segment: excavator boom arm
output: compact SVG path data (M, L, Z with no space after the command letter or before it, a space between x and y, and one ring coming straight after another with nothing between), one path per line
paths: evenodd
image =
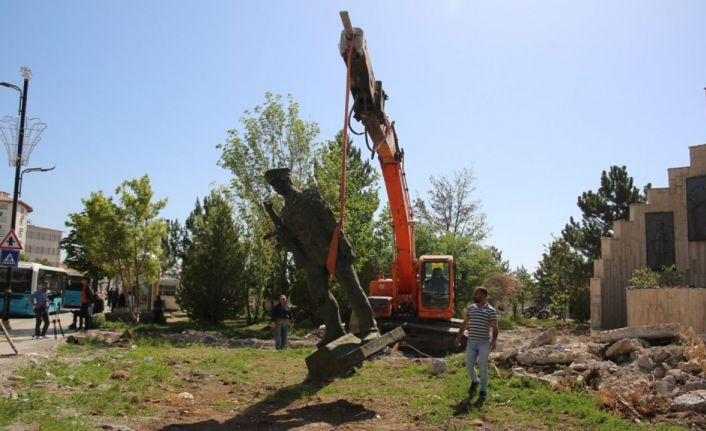
M373 143L373 147L380 162L392 215L396 252L395 262L393 264L393 279L399 294L413 294L416 282L415 267L416 263L413 213L407 185L403 162L404 154L398 144L394 126L387 117L384 111L384 106L387 96L383 90L381 80L376 82L363 31L358 28L352 28L346 16L342 15L344 26L339 47L345 63L348 57L348 51L352 45L353 52L351 57L350 72L351 91L353 98L353 114L355 119L362 122Z

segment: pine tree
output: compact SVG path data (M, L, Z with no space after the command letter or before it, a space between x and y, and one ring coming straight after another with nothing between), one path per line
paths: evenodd
M190 318L213 324L221 322L225 319L235 317L243 308L247 301L248 286L253 277L246 265L247 257L246 248L240 239L240 229L236 224L233 217L233 208L224 192L214 191L203 199L203 205L197 200L195 207L186 222L188 242L184 255L181 284L176 295L177 301L182 309L186 311Z

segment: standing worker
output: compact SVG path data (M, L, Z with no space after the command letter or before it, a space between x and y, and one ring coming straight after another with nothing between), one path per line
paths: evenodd
M292 314L287 302L287 297L284 295L280 295L278 304L275 305L272 309L272 321L271 325L275 332L275 345L277 351L287 347L288 339L288 329L293 326Z
M467 307L466 315L459 331L456 341L457 348L460 348L464 331L468 328L468 338L466 352L466 367L471 380L471 384L468 391L468 400L469 404L476 394L480 384L480 392L474 406L481 408L487 396L489 355L491 350L495 350L499 331L497 322L498 318L497 311L487 303L488 290L482 286L475 289L473 295L474 302ZM480 374L480 383L475 370L477 360ZM492 327L492 340L490 333Z
M91 327L92 305L94 297L94 293L90 286L90 278L87 276L83 276L82 281L81 306L79 318L79 325L78 330L87 330Z
M40 327L43 320L44 324L41 333L41 337L45 338L49 323L48 309L49 305L49 282L45 280L42 285L42 287L30 295L29 300L30 304L33 306L36 320L35 331L33 338L40 338Z

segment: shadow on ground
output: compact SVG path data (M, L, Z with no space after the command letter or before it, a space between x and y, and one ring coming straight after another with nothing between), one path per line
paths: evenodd
M373 419L377 413L367 409L362 405L352 403L342 399L327 403L308 404L289 409L286 407L305 396L311 396L324 387L304 380L304 382L288 386L277 391L263 400L251 406L222 423L215 420L210 420L187 424L172 424L164 426L160 431L249 430L287 430L315 423L325 423L334 427L349 423L359 422Z

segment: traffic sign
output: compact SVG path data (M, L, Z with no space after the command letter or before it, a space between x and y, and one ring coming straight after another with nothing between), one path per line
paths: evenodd
M18 267L19 260L20 260L19 256L20 250L8 250L2 249L0 252L0 266L5 267Z
M5 236L0 243L0 249L5 250L21 250L23 248L19 239L15 233L14 230L10 230Z

